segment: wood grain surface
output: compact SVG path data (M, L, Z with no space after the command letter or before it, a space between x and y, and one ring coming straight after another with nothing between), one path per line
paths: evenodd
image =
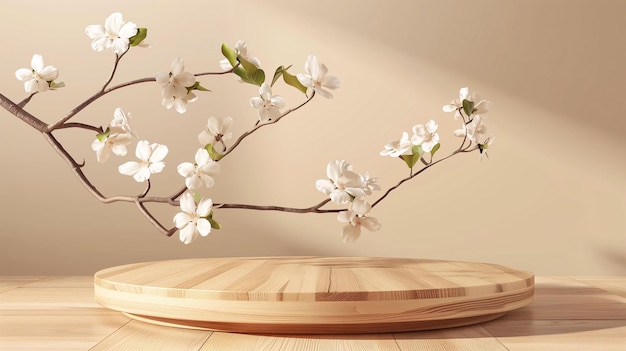
M525 306L532 301L534 290L534 274L493 264L416 259L356 257L248 257L244 258L211 258L148 262L114 267L97 272L94 277L95 300L106 307L123 312L133 318L158 324L189 328L252 333L299 334L381 333L433 329L473 324L497 318L509 311Z
M93 276L48 276L34 277L0 276L0 351L170 351L174 350L197 351L219 350L224 351L401 351L445 350L450 351L624 351L626 342L626 276L589 277L567 276L537 276L535 282L535 299L533 303L508 313L501 318L489 322L456 328L396 333L327 335L279 335L230 333L167 327L131 319L119 312L104 308L94 300Z

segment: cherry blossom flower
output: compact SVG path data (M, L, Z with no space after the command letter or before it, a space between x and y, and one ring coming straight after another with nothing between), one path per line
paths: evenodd
M114 117L110 124L110 127L120 127L124 132L128 133L134 137L137 137L136 133L131 129L128 121L131 117L131 113L126 113L120 108L116 108L114 112Z
M42 92L54 87L53 82L58 76L58 69L53 66L44 66L42 55L34 54L31 60L31 68L20 68L15 73L16 78L24 83L25 91L29 93Z
M464 128L458 129L453 132L455 136L460 137L466 137L472 142L478 144L483 144L486 139L488 138L487 133L488 132L487 127L483 122L485 118L477 114L469 123L463 125Z
M378 178L372 178L370 177L368 172L366 172L363 177L363 181L365 184L364 192L365 190L366 195L370 195L374 190L379 190L381 189L379 185L375 183L379 182L378 181Z
M370 231L376 231L380 229L382 225L376 218L366 216L371 210L371 205L361 197L351 202L348 210L339 212L338 217L337 217L340 222L347 223L342 229L341 234L343 243L351 243L355 241L360 237L362 226Z
M197 100L197 96L188 89L194 86L196 79L192 73L184 71L184 62L182 58L175 58L171 65L171 71L167 73L161 72L157 73L156 78L156 82L162 86L162 105L169 109L175 106L175 110L181 114L186 112L186 107L188 103Z
M197 207L192 193L186 192L181 196L180 203L180 207L182 211L176 214L173 219L175 226L180 230L179 235L180 240L185 244L189 244L199 236L197 235L206 236L211 232L211 225L207 217L211 214L213 205L211 198L202 198L197 205Z
M85 32L92 41L91 45L93 50L100 52L106 49L112 49L115 54L119 55L125 52L129 49L130 41L129 39L137 34L138 30L137 25L132 22L124 22L121 13L112 13L105 21L105 25L90 25L85 28Z
M203 185L208 188L214 187L214 181L213 176L220 174L220 165L211 159L207 149L201 148L197 150L195 157L195 164L188 162L184 162L179 165L177 169L179 174L184 177L186 177L185 183L188 189L195 190L199 189Z
M235 53L254 65L258 68L262 67L259 59L255 57L250 57L248 53L246 42L241 40L236 43L234 49ZM222 59L220 62L220 67L226 71L232 69L232 67L228 59ZM242 83L241 78L238 77Z
M327 166L327 175L329 179L316 180L316 188L321 192L330 197L331 201L337 204L346 204L350 202L355 198L358 198L366 195L367 184L364 181L362 176L352 171L352 166L344 160L340 161L336 160L330 162Z
M208 120L207 124L204 130L198 135L198 139L200 143L203 147L209 144L214 145L218 142L222 141L226 141L232 138L232 133L230 129L234 122L233 117L227 117L223 119L219 117L210 116Z
M285 107L285 102L283 97L276 95L272 96L271 85L267 83L263 83L259 89L259 93L260 97L254 97L250 99L250 105L258 110L259 118L261 122L265 122L276 118L280 116L280 112L279 109Z
M414 125L412 129L414 134L410 142L414 145L421 145L423 152L430 152L433 148L439 141L439 136L436 132L438 125L434 120L430 120L425 124Z
M465 87L460 89L459 94L459 99L454 99L450 104L446 105L442 108L444 112L451 112L455 111L455 120L461 117L459 110L463 108L463 101L467 100L473 103L473 110L471 114L484 114L491 110L493 106L491 102L481 98L480 94L474 92L470 92L469 87Z
M306 87L311 88L317 93L327 98L333 98L333 95L325 89L329 89L333 90L340 87L340 81L337 77L331 76L327 76L328 68L323 64L319 63L317 57L313 55L309 55L305 63L305 69L308 74L297 74L297 78L300 83Z
M108 128L108 133L105 135L101 135L92 142L91 146L92 150L96 152L97 161L100 163L104 163L109 157L111 152L118 156L125 156L127 153L126 145L130 144L132 140L132 135L120 127L118 126L113 126Z
M129 161L119 166L118 171L122 174L132 176L138 182L144 182L150 178L151 174L160 172L164 169L165 165L163 161L169 151L166 145L163 145L155 143L151 144L146 140L142 140L137 143L136 151L136 155L140 162Z
M410 140L407 132L403 132L401 140L392 141L385 145L385 149L379 153L383 156L397 157L404 154L410 154L410 151L413 145Z
M136 135L130 127L127 116L121 108L116 108L113 119L104 133L98 134L97 138L91 143L92 150L96 152L97 159L99 163L104 163L109 157L111 152L118 156L125 156L127 153L126 145L130 144L132 140Z

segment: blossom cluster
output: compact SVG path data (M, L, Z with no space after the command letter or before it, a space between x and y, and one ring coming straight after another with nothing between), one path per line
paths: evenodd
M377 231L382 226L377 219L372 217L367 216L371 209L371 205L365 199L366 195L371 195L373 190L380 190L380 186L377 184L378 178L371 178L368 173L361 175L353 171L352 165L344 160L336 160L330 162L327 166L327 173L328 179L321 179L316 181L316 187L319 191L328 196L333 203L340 205L348 205L348 210L339 212L338 217L338 221L346 223L341 232L342 240L347 243L353 242L361 236L361 226L371 231Z
M221 173L220 160L231 152L245 136L264 124L274 123L293 110L280 112L286 105L285 98L272 92L274 85L281 76L286 84L299 90L311 99L317 94L326 98L334 98L330 91L340 87L340 79L328 74L328 68L313 55L309 55L304 64L305 73L291 75L283 65L277 68L272 79L267 79L259 59L250 55L245 41L238 41L232 49L222 44L222 52L225 58L218 63L225 73L233 73L240 82L258 86L258 95L249 98L249 105L256 110L257 117L252 130L240 137L229 147L233 135L234 118L211 116L197 136L199 144L192 161L181 162L175 170L184 178L184 187L178 195L180 210L172 220L182 242L188 244L200 236L206 236L214 229L219 229L220 225L213 217L213 210L222 205L215 205L207 192L215 186L215 177ZM338 221L344 224L340 232L343 242L353 242L360 237L362 228L372 231L381 229L381 223L370 215L372 208L393 189L371 204L366 198L380 188L377 178L355 172L351 164L344 160L336 160L328 163L326 170L327 179L316 180L315 187L328 198L313 210L329 202L343 208L336 211ZM138 183L148 182L148 192L152 175L164 171L168 146L139 138L129 123L131 115L118 106L106 128L82 125L98 132L91 145L99 163L104 163L112 156L127 156L127 147L136 139L135 155L138 161L127 161L118 167L119 173L132 177ZM493 108L491 103L466 87L460 90L459 97L443 107L444 112L454 112L454 118L462 120L462 127L454 131L453 135L464 138L457 152L479 151L481 158L494 140L485 126L486 114ZM403 131L401 138L387 143L379 155L401 159L412 170L409 179L413 177L413 168L419 160L427 167L433 164L433 157L440 147L437 123L432 119L423 124L417 124L412 127L412 135ZM105 21L105 25L88 25L84 31L91 40L92 49L99 52L110 49L115 54L116 62L132 47L149 47L144 43L148 29L139 27L133 22L125 22L120 13L113 13ZM161 103L168 110L172 109L181 114L186 113L189 103L199 99L194 91L209 91L197 80L202 74L195 75L185 70L183 58L177 57L172 62L168 72L158 72L153 79L161 89ZM23 83L26 92L34 94L63 87L63 83L54 82L60 74L55 66L44 66L42 55L34 54L29 68L20 68L15 73L16 78ZM109 80L101 91L103 96ZM424 154L430 154L429 160L424 159Z

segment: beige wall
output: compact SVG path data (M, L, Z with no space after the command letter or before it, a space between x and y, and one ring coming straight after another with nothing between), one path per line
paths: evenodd
M323 197L315 190L314 181L325 176L325 164L332 159L348 159L358 172L370 171L388 188L407 172L398 161L377 156L385 143L413 125L433 118L439 122L444 152L459 142L450 134L457 126L451 116L441 112L441 106L457 95L458 88L467 85L495 102L489 122L497 138L487 162L479 162L476 153L455 158L430 170L385 200L372 214L383 222L382 231L364 234L354 245L341 244L335 215L297 215L224 210L215 212L225 228L186 246L174 238L164 238L129 204L101 205L84 190L61 159L34 130L4 111L0 111L2 182L0 274L89 274L108 266L139 261L189 257L265 255L353 255L415 257L494 262L544 274L626 274L626 165L624 161L626 124L622 109L626 54L624 43L626 3L619 1L314 1L127 1L85 2L4 0L0 18L3 28L0 92L17 101L26 96L13 73L28 64L33 53L43 54L45 61L58 67L67 88L36 96L27 108L46 121L53 121L99 88L112 65L112 52L94 53L83 31L86 25L100 23L114 10L148 29L152 49L134 49L123 59L116 83L165 71L174 57L181 56L191 72L218 70L220 43L244 39L268 71L281 64L294 64L294 72L302 72L305 56L314 52L343 83L334 100L316 99L302 111L250 138L222 164L222 173L211 193L215 201L300 206L315 204ZM257 92L253 86L237 84L231 76L200 80L213 93L203 93L183 117L160 106L159 88L154 84L141 85L109 95L82 112L76 120L106 125L118 105L134 115L132 122L142 138L170 145L166 171L154 178L155 194L165 194L179 187L182 179L174 170L179 162L190 161L197 146L195 137L210 115L235 117L237 134L249 128L257 117L246 101ZM90 148L91 133L58 132L106 194L137 193L142 189L129 178L115 173L119 158L100 168ZM299 96L284 88L275 88L293 107ZM166 224L176 209L156 209Z

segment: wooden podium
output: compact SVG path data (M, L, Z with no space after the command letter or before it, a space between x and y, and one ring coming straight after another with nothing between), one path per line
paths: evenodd
M96 301L108 308L120 311L133 318L156 324L188 328L247 333L278 334L329 334L382 333L434 329L459 326L483 322L497 318L512 310L525 306L532 302L534 293L534 274L493 264L417 259L357 257L243 257L239 258L202 258L138 263L104 269L96 273L94 279Z

